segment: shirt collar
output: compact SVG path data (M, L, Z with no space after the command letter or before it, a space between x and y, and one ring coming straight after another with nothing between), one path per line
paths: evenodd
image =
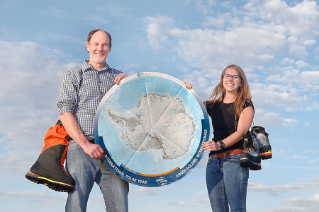
M90 65L88 60L85 60L82 65L82 70L84 71L88 69L90 69L97 70L95 69ZM106 62L104 66L102 69L96 71L101 71L108 70L110 67Z

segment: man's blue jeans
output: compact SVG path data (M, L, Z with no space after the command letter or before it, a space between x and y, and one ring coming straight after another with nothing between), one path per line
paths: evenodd
M240 167L239 158L240 153L227 158L213 159L210 158L208 161L206 171L206 181L208 193L212 208L214 212L229 212L229 207L231 212L246 212L246 203L247 189L249 174L249 169L247 168Z
M83 151L83 149L73 140L71 140L68 148L66 164L66 169L69 174L74 178L75 182L75 188L73 192L70 192L69 191L65 209L68 212L82 212L86 211L88 198L95 181L100 188L105 202L106 207L106 211L111 212L128 212L128 183L117 176L110 170L104 162L94 159L93 159Z

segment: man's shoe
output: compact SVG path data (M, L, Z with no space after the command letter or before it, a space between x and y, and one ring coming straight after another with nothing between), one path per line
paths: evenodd
M65 171L63 164L65 160L69 142L68 139L69 137L61 123L58 123L49 129L46 134L44 140L45 146L44 146L40 155L37 160L25 176L29 180L38 184L42 184L47 186L51 189L56 191L65 192L70 192L74 190L75 182L73 178Z

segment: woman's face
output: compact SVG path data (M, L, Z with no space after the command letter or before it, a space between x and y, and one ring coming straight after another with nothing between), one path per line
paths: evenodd
M237 71L231 68L227 68L225 71L223 78L223 87L225 88L226 92L235 93L237 93L239 88L240 87L242 83L240 82L242 81Z

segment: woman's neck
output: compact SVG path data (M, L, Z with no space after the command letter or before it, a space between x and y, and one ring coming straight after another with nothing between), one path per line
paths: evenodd
M238 93L234 94L232 93L227 93L227 91L223 100L223 103L231 103L235 102L237 94Z

